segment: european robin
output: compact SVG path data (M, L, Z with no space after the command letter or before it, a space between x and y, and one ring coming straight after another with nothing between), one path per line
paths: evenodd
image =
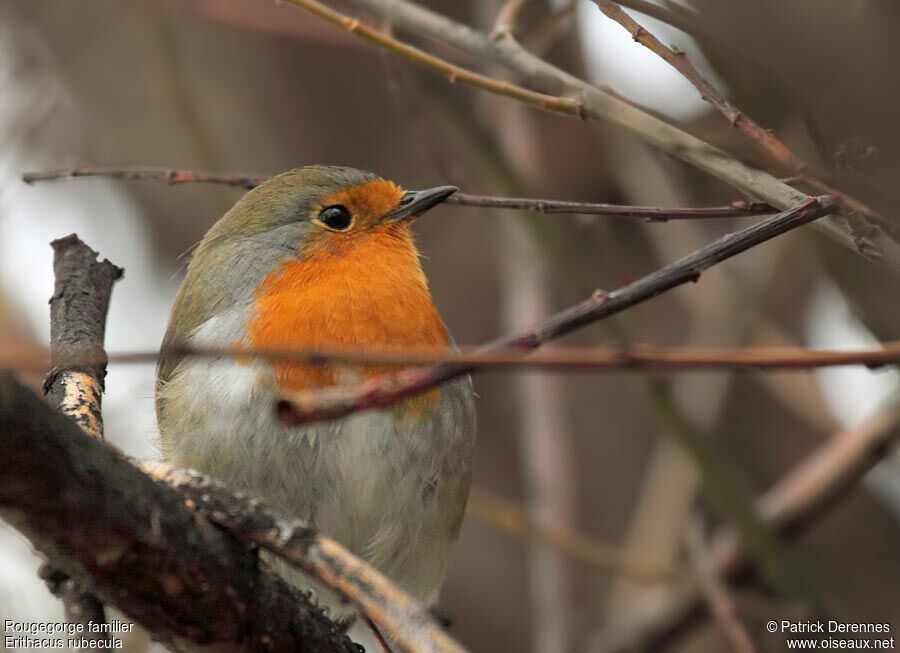
M468 494L475 429L474 396L470 379L463 377L387 410L358 413L327 423L291 427L277 420L274 408L276 393L359 381L387 371L376 367L325 366L253 359L183 357L168 353L179 346L275 349L333 348L447 348L453 346L430 294L410 229L410 221L448 198L457 189L447 186L412 192L370 173L343 167L309 166L277 175L246 194L208 231L193 256L173 308L157 370L156 405L164 457L176 465L194 468L256 495L286 515L304 519L369 562L427 605L436 601L459 530ZM336 619L349 621L355 611L318 587L318 597ZM302 575L280 566L278 570L298 585L316 586Z

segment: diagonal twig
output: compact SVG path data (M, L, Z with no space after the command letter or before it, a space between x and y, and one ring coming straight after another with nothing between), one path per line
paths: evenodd
M536 326L521 333L502 338L490 344L488 348L508 347L534 349L549 341L567 334L585 325L608 317L690 281L696 281L705 269L790 230L813 221L835 210L835 204L827 197L812 198L793 208L735 233L724 236L687 256L609 294L597 293L577 304L548 318ZM284 393L276 405L281 420L290 423L300 423L337 418L361 410L385 408L472 370L471 366L463 364L440 364L425 368L410 368L391 375L378 377L352 387L335 387L314 391Z
M757 653L758 649L745 626L739 619L734 601L727 587L720 577L710 550L704 540L703 529L699 519L695 519L688 525L685 535L685 546L688 558L695 572L697 579L697 586L703 596L709 611L720 625L724 635L736 653Z
M574 530L554 528L538 523L523 509L513 502L473 487L467 506L467 516L471 515L513 535L539 539L550 544L572 559L589 567L621 573L638 582L650 585L666 584L686 580L678 570L659 565L649 564L635 558L627 552Z
M199 512L240 540L258 545L313 576L358 606L366 616L391 637L398 650L407 653L465 653L464 649L445 633L424 605L396 586L374 568L363 562L334 540L323 535L302 521L287 519L272 512L259 501L230 490L227 485L193 470L178 468L163 462L143 462L140 466L150 477L178 490L185 498L188 507Z
M890 453L900 438L900 406L894 404L855 427L836 433L756 500L758 513L786 538L796 538L818 522L819 517L839 502L869 470ZM644 652L663 650L668 642L683 632L705 614L703 599L697 586L673 588L636 621L603 638L593 650ZM755 570L747 549L732 528L723 528L713 536L712 554L717 572L725 581L735 582L747 579Z
M514 39L497 39L408 0L350 0L351 4L369 12L379 19L390 21L397 29L440 41L485 61L499 64L516 74L527 84L567 98L577 98L580 117L608 121L632 132L642 140L667 153L711 174L726 183L781 210L789 209L810 198L766 172L752 167L707 142L668 123L608 91L588 83L527 51ZM900 244L877 225L870 223L864 236L853 233L841 216L832 216L816 223L817 228L844 246L864 257L900 271ZM412 60L392 39L374 44ZM287 0L292 4L305 9L315 0ZM481 88L510 97L502 88ZM420 60L415 62L441 73ZM568 105L563 113L571 114ZM543 108L554 110L549 104Z
M870 219L883 220L876 212L859 200L834 188L823 179L821 173L814 170L812 165L799 159L771 130L764 129L750 117L735 106L707 79L696 69L685 52L675 47L668 47L627 13L614 0L593 0L602 13L625 28L634 40L661 58L675 69L696 88L702 99L712 105L728 120L731 125L765 150L776 162L813 185L820 192L833 195L849 208L862 214Z

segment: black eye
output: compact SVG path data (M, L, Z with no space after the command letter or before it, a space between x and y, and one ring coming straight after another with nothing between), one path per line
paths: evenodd
M342 205L333 205L323 208L319 213L318 218L323 224L332 229L337 230L345 230L352 224L352 216L347 208Z

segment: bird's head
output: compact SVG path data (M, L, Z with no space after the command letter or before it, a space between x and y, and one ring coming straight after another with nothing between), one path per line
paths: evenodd
M444 201L458 189L449 185L416 191L405 190L393 182L364 171L343 167L321 166L307 166L276 175L245 195L210 231L206 239L213 242L234 238L263 241L282 249L296 249L301 256L338 256L351 253L354 248L373 239L406 236L411 220Z

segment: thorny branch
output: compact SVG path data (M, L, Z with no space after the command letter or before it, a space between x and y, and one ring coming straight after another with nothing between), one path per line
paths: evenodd
M549 341L571 332L587 324L601 320L690 281L696 281L704 270L716 264L785 232L813 221L835 210L835 205L828 197L809 199L796 207L717 240L679 260L608 294L598 293L567 309L551 316L536 326L520 333L502 338L488 345L488 349L510 348L534 349ZM385 408L473 370L471 365L446 363L428 367L410 368L390 375L380 376L355 386L339 386L312 391L284 393L278 403L278 414L287 423L300 423L337 418L361 410Z
M847 449L842 450L840 458L832 450L817 452L815 460L810 460L810 468L813 464L824 466L826 471L823 475L821 468L815 474L806 466L798 470L770 493L766 495L766 500L761 501L761 509L769 512L769 516L787 531L802 528L805 524L804 517L809 520L810 514L822 509L846 487L856 481L863 471L869 468L870 457L874 459L883 454L884 447L889 438L893 439L896 435L896 418L887 430L884 424L878 424L879 428L872 428L859 436L859 441L838 443L849 447L849 454ZM764 173L758 174L741 182L743 187L736 181L739 176L741 164L734 165L733 161L715 163L712 159L704 159L705 155L695 152L688 152L689 148L684 149L689 153L682 155L685 159L726 179L732 176L731 183L749 192L764 190L755 194L783 208L788 191L771 184L771 178L767 179ZM730 578L737 573L734 569L740 569L746 566L746 561L741 562L741 551L740 544L731 536L727 535L720 538L719 545L716 550L717 562L724 573ZM579 100L573 101L580 104L579 111L574 114L595 117L602 115L622 124L628 119L634 118L634 114L627 116L627 112L617 118L615 114L616 110L621 108L614 105L598 110L596 105L602 105L597 96L592 93L584 92ZM496 85L487 84L484 80L479 80L480 75L471 72L472 78L458 78L476 85L480 82L487 85L481 87L491 91L516 97L516 93L521 94L518 99L549 108L556 106L553 102L547 100L548 96L539 97L540 102L535 102L535 96L530 95L531 91L511 84L512 90ZM616 311L608 308L604 309L605 305L625 294L618 291L612 295L593 298L595 302L591 306L583 305L583 312L592 314L591 319L599 319L613 313L604 311ZM520 337L515 339L519 345L529 347L538 346L545 339L564 332L558 323L555 331L548 328L545 334L540 328L532 332L532 337ZM645 139L667 149L659 141L669 139L673 142L664 143L675 150L680 137L678 131L670 127L670 131L661 128L661 133L655 136L644 132ZM819 209L817 215L821 215L827 211L831 211L833 208L827 200L823 205L811 206L807 203L791 211L807 211L813 208ZM402 7L404 3L398 3L389 1L383 2L376 0L357 0L357 4L366 5L373 5L378 4L384 7L398 6ZM513 200L509 197L506 201L514 201L531 202L530 206L523 207L550 213L552 209L542 208L537 203L541 200ZM839 193L841 201L855 209L865 213L868 209L863 205L854 206L852 198ZM645 121L637 120L634 126L629 127L640 133L653 124ZM467 362L461 359L452 361L442 361L445 366L476 365L475 361ZM889 246L878 255L893 260L896 251ZM360 26L356 20L349 23L343 23L344 28L360 33ZM738 112L734 117L733 123L737 126L748 123L744 116ZM887 243L885 239L876 234L872 245L877 248ZM249 178L237 178L235 185L249 187ZM168 183L183 183L187 181L199 181L199 179L189 179L183 180L173 177ZM516 56L525 56L520 54L514 55L513 50L509 50L507 54L501 56L509 57L510 62L514 61ZM563 103L558 106L570 113L571 104ZM795 192L790 203L794 203L803 197ZM464 39L465 33L459 30L454 38ZM599 5L613 5L613 3L602 0L596 0ZM797 168L801 172L805 171L803 164L795 161ZM220 524L228 527L229 519L223 519ZM660 292L674 286L659 287L656 292ZM648 294L629 305L654 295ZM437 63L423 60L424 66ZM453 375L464 373L466 369L460 371L454 370ZM524 70L527 57L520 61ZM451 70L450 76L451 82L456 80ZM290 0L295 4L301 4L300 0ZM847 435L844 439L851 440L852 433ZM509 62L510 67L515 69L516 65ZM406 56L411 56L413 52L407 51ZM745 362L737 362L736 365L748 364ZM809 221L818 216L807 217ZM671 51L677 58L678 52ZM490 206L498 206L495 204L482 204ZM782 495L778 495L779 490L783 490ZM383 13L387 13L388 9L383 9ZM682 133L688 139L693 138ZM786 147L787 153L793 156ZM776 216L775 220L784 216ZM568 328L576 328L572 324ZM385 48L389 45L380 44ZM779 201L771 199L778 197ZM897 264L891 260L892 265ZM560 75L566 75L560 71ZM525 95L521 96L523 90ZM597 92L602 93L598 88Z
M399 651L410 653L463 653L463 649L444 633L425 608L373 568L305 524L275 515L258 501L191 470L178 469L164 463L142 463L143 473L111 447L82 435L69 419L55 413L9 376L0 376L0 423L4 439L0 457L5 472L0 479L0 515L23 533L64 572L91 581L91 590L166 641L172 636L200 643L236 642L249 651L319 651L356 653L356 646L303 594L287 586L257 559L251 544L262 547L296 565L352 602L394 639ZM225 529L228 535L213 527L209 521Z
M777 213L776 209L764 203L738 200L727 206L678 208L651 207L530 198L498 197L457 192L447 199L445 203L466 206L496 208L521 209L541 213L567 213L589 215L601 215L640 218L649 221L659 221L739 217ZM64 179L102 177L124 180L151 180L173 185L192 183L212 183L247 189L252 189L266 180L260 176L224 174L168 169L122 169L77 167L68 169L26 173L22 179L27 183Z

